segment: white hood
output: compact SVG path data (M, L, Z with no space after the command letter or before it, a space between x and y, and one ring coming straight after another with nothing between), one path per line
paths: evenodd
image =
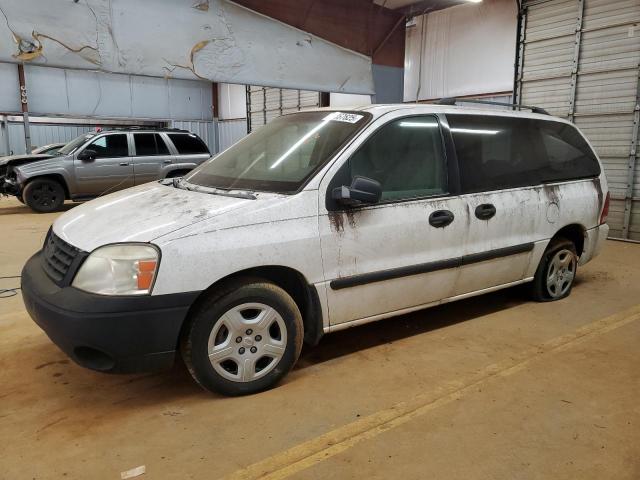
M159 237L192 224L206 220L224 213L278 196L274 194L260 194L256 200L183 190L154 182L114 193L91 201L72 209L58 218L53 225L54 233L72 245L89 252L102 245L120 242L149 242Z

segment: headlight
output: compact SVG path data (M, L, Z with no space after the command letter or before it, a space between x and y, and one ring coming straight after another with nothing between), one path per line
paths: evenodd
M139 244L116 244L101 247L93 251L84 262L75 277L72 284L76 288L94 293L106 295L138 295L150 293L156 274L159 262L159 251L154 246Z

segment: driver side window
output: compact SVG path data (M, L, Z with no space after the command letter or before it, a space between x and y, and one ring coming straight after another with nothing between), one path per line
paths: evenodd
M348 163L351 179L356 176L364 176L378 181L382 187L381 201L392 201L437 195L447 193L447 170L439 124L436 117L429 115L400 118L384 125L368 139L350 159Z
M85 148L93 150L96 152L95 158L107 158L128 157L128 147L126 134L112 134L103 136L97 139Z

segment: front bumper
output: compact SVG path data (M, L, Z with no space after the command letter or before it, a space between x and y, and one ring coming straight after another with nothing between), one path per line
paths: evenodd
M58 287L43 271L40 252L29 259L23 268L21 284L23 299L27 310L35 322L42 328L52 341L77 363L90 369L109 372L146 372L168 368L173 364L178 343L179 334L189 308L200 292L194 292L154 296L107 296L88 293L72 287Z
M7 176L0 176L0 194L5 195L18 195L20 190L18 186L15 181L7 178Z

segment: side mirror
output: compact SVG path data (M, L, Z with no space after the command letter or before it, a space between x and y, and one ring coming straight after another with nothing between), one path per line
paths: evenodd
M382 192L381 184L376 180L356 175L353 179L350 187L342 186L334 188L332 192L332 198L337 202L346 206L354 206L362 204L374 204L379 202Z
M84 161L92 161L96 159L97 153L95 150L89 149L85 149L77 155L77 159Z

